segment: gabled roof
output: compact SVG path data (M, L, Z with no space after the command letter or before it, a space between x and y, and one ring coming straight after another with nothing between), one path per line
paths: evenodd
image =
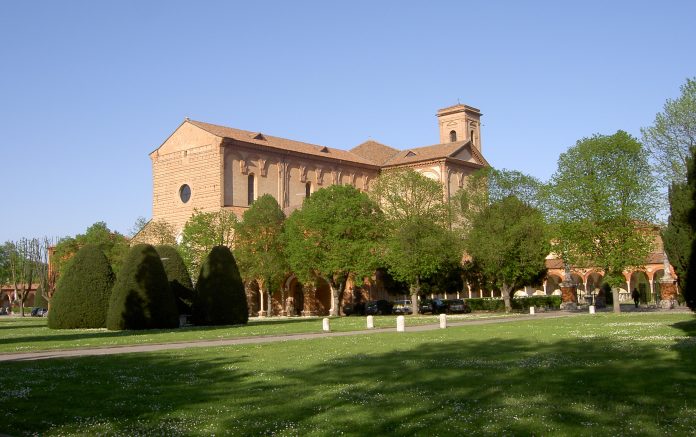
M455 156L458 152L464 149L469 150L474 157L478 160L481 165L487 166L489 165L478 150L474 147L472 147L470 141L464 141L413 148L399 152L383 164L386 166L395 166L436 159L450 158L457 159Z
M350 150L350 152L370 161L378 165L381 165L400 152L398 150L378 142L372 140L368 140Z
M338 149L271 136L264 133L247 131L193 120L187 120L187 122L204 130L218 137L230 139L252 144L264 147L298 152L315 156L328 157L361 164L365 164L375 166L375 163L360 156L350 152Z

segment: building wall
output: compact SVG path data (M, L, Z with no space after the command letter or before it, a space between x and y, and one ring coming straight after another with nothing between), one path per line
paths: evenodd
M194 126L184 123L159 149L151 154L153 178L153 220L163 220L173 225L178 233L195 209L206 212L219 210L222 205L221 175L223 168L220 139ZM185 183L191 188L191 195L189 201L185 203L180 199L180 189Z

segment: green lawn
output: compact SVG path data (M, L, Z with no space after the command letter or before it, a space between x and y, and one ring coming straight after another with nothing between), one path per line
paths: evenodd
M3 379L0 391L1 431L14 435L368 435L614 435L618 436L695 435L696 429L696 320L691 314L608 314L459 327L427 332L387 333L263 344L25 362L0 363Z
M299 318L251 319L249 324L245 326L193 327L170 330L124 331L110 331L103 329L52 330L46 327L46 318L32 318L2 317L0 321L0 353L97 347L133 344L164 343L204 340L225 339L237 337L322 332L322 318ZM331 319L331 331L352 331L366 329L366 319L362 317L343 317ZM495 318L508 317L515 315L477 313L478 314L447 316L450 322ZM422 316L407 316L407 326L438 323L438 316L424 315ZM396 327L396 316L375 316L375 328Z

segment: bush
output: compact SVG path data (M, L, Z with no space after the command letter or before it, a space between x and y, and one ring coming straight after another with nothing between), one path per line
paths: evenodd
M533 296L524 298L516 298L511 300L512 310L527 310L531 307L542 308L556 309L560 308L561 300L561 296ZM473 311L482 311L505 312L504 301L501 299L480 298L464 299Z
M166 245L156 246L156 250L159 255L163 265L172 293L176 299L177 308L179 314L191 314L191 307L193 300L194 294L192 282L189 273L181 256L175 247Z
M48 308L48 302L44 296L43 295L42 288L40 285L36 291L35 291L33 307L44 308Z
M179 319L175 299L172 293L160 258L153 246L146 244L139 244L131 248L118 274L110 300L106 327L111 330L138 329L171 328L179 326Z
M201 270L196 284L194 301L192 308L192 322L199 325L246 324L248 320L248 309L245 291L236 262L230 250L224 246L215 246L201 266Z
M97 244L87 244L80 249L68 265L57 283L56 289L51 301L51 309L48 315L48 327L54 329L95 328L100 328L105 326L109 300L114 282L114 275L108 260Z

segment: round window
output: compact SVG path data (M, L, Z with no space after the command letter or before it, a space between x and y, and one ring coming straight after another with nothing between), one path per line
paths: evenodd
M180 198L183 203L187 203L189 200L191 196L191 191L190 187L186 184L185 184L181 186L179 190L179 194Z

